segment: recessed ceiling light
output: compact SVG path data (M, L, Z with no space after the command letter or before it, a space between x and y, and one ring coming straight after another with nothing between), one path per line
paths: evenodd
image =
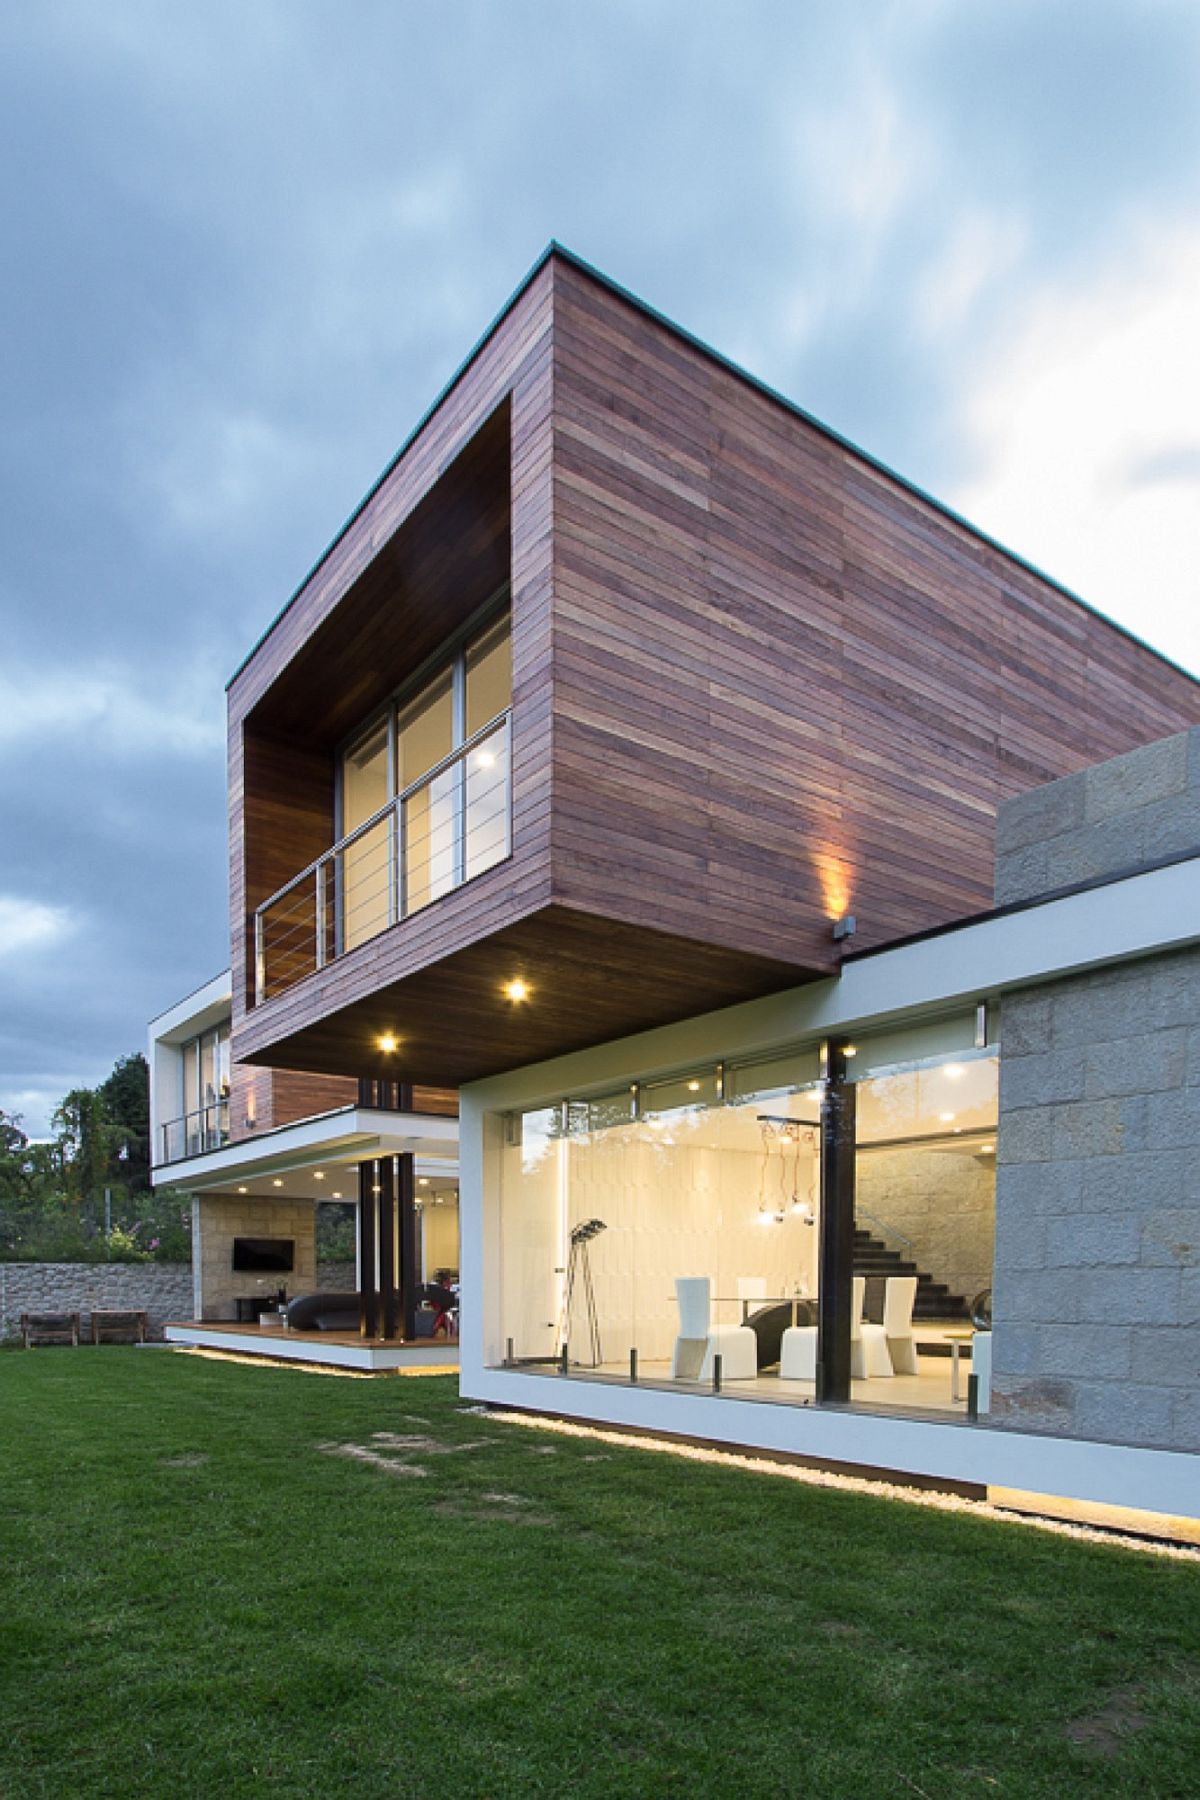
M425 1177L420 1177L417 1184L423 1187L429 1185L429 1178Z
M698 1092L700 1089L700 1082L695 1080L687 1082L687 1088L689 1092Z
M514 978L505 984L503 990L506 997L514 1003L521 1003L528 998L531 990L526 982L520 978Z
M940 1121L944 1123L952 1123L956 1115L952 1112L941 1112L939 1116Z
M314 1173L314 1180L324 1180L325 1176L323 1171L317 1170Z
M952 1079L956 1079L960 1078L964 1075L965 1071L962 1065L955 1063L951 1063L944 1066L943 1072L946 1077Z
M236 1189L238 1193L244 1195L248 1192L247 1186L240 1186Z
M283 1186L283 1181L277 1177L273 1182L273 1187L279 1188Z
M387 1032L380 1035L377 1040L377 1048L385 1054L393 1054L397 1049L400 1041L393 1033Z
M852 1058L858 1053L855 1044L847 1044L843 1046L843 1055L848 1058Z
M341 1200L342 1196L341 1192L335 1190L332 1194L332 1198L336 1200Z
M476 761L478 767L486 769L490 769L495 765L496 759L495 753L487 750L482 750L477 754Z
M994 1143L984 1143L981 1147L981 1153L986 1154L990 1154L994 1153Z

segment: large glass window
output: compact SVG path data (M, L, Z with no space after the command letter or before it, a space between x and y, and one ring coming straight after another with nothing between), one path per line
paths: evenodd
M336 855L341 949L350 949L495 865L509 854L509 711L512 695L510 615L493 620L414 693L404 697L343 753L340 762L341 837L350 839ZM388 812L364 832L354 833L385 807Z
M228 1138L228 1102L230 1082L230 1034L228 1025L222 1025L185 1042L181 1054L181 1116L163 1123L163 1161L169 1161L219 1148Z
M389 848L390 822L386 817L367 829L360 830L385 807L390 796L389 735L386 723L375 725L343 756L341 772L342 834L350 838L341 861L342 896L341 915L344 948L349 949L371 937L386 926L389 912Z
M499 1155L500 1232L498 1360L575 1376L690 1386L763 1400L810 1404L817 1392L821 1216L822 1061L815 1046L740 1065L710 1065L649 1078L505 1117ZM827 1321L836 1347L849 1341L852 1404L914 1411L966 1411L970 1347L992 1278L998 1066L994 1050L976 1050L974 1015L860 1042L849 1060L854 1137L844 1153L854 1162L856 1205L853 1267Z
M778 1340L785 1326L810 1319L817 1283L818 1093L799 1084L803 1059L792 1057L792 1087L780 1088L775 1069L767 1092L724 1102L725 1072L712 1067L512 1116L506 1121L501 1178L501 1308L503 1337L515 1362L560 1364L565 1352L570 1369L627 1377L634 1352L640 1380L677 1380L679 1339L690 1331L678 1283L707 1282L707 1336L727 1330L744 1335L722 1354L729 1380L751 1381L778 1362ZM736 1353L749 1351L750 1365L735 1369Z

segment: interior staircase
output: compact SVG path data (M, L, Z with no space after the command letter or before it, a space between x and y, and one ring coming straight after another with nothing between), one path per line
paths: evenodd
M945 1284L936 1280L913 1261L889 1247L883 1239L866 1229L856 1227L854 1237L853 1272L871 1279L892 1276L917 1275L918 1283L913 1314L914 1321L942 1321L968 1319L969 1303L965 1297L951 1292ZM871 1314L871 1293L868 1287L867 1312Z

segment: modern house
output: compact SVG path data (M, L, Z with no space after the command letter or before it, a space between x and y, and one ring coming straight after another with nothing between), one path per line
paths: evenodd
M386 1264L412 1324L412 1168L423 1089L458 1090L464 1394L477 1399L991 1490L1200 1519L1200 685L971 526L556 246L550 247L229 684L232 1114L322 1105L330 1081L363 1133L362 1098L391 1097L387 1123L361 1157L359 1271L373 1297Z
M167 1341L215 1350L376 1371L457 1363L457 1338L432 1341L418 1334L420 1292L440 1273L459 1273L457 1096L445 1091L247 1068L231 1059L232 986L228 971L150 1023L152 1180L192 1194L193 1318L166 1326ZM354 1293L353 1318L331 1311L326 1328L310 1334L288 1331L278 1319L278 1298ZM321 1266L316 1219L321 1208L353 1218L356 1253L346 1267ZM387 1236L400 1187L405 1195L407 1285L399 1281L400 1239ZM380 1211L384 1213L384 1256L378 1250Z

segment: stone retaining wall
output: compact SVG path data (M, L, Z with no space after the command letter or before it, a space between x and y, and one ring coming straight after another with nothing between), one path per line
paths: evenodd
M80 1312L83 1332L90 1335L90 1314L93 1309L144 1310L148 1316L148 1336L161 1341L165 1321L190 1317L192 1302L192 1274L190 1264L46 1263L0 1263L0 1335L16 1334L23 1312Z

